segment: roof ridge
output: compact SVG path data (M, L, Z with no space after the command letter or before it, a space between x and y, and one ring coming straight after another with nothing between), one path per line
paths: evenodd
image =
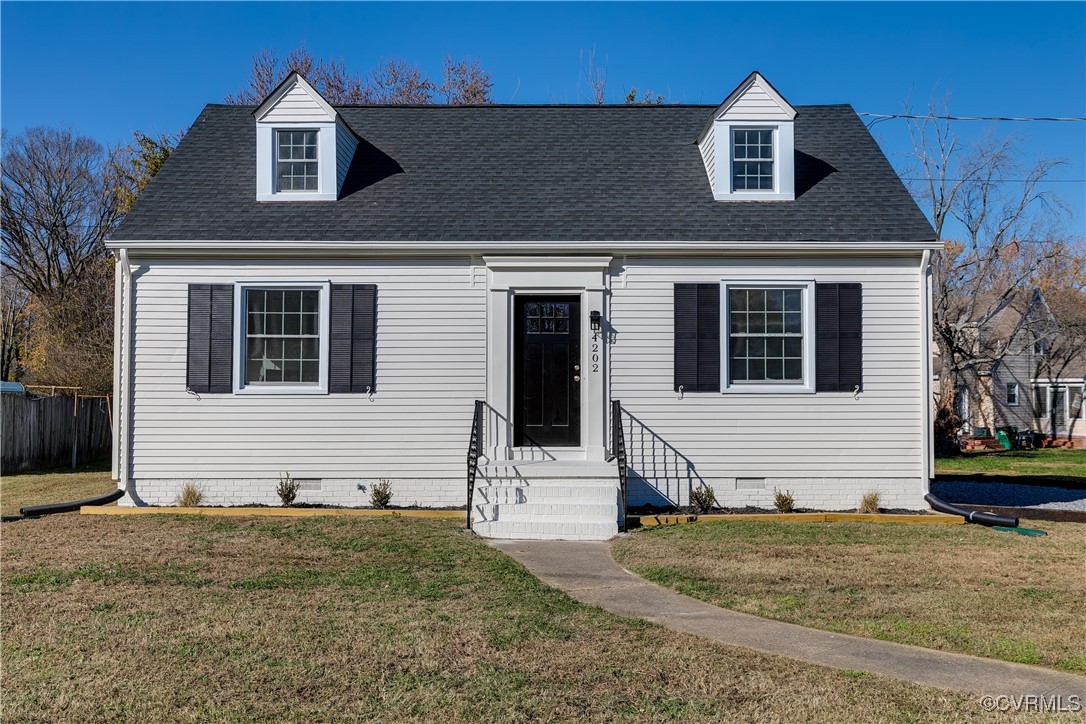
M425 110L491 109L580 109L587 110L606 109L610 110L621 109L697 109L714 110L719 106L715 104L599 104L509 104L459 104L455 105L443 104L330 104L336 109L372 108L377 109L389 109L387 108ZM835 103L833 104L796 104L794 108L852 108L850 103ZM205 107L248 109L254 109L259 106L223 103L206 103Z

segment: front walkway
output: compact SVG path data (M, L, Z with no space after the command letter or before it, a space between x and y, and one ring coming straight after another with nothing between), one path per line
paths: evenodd
M1065 704L1069 695L1086 695L1086 678L1037 667L932 650L817 630L740 613L695 600L650 583L624 570L612 559L607 542L529 541L491 541L492 545L522 563L533 574L582 602L621 615L645 619L670 629L709 638L719 642L835 668L871 672L934 687L993 695L1061 695Z

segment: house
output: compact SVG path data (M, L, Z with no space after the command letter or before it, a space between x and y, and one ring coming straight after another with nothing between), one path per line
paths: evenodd
M1086 381L1086 351L1082 348L1086 327L1078 318L1085 317L1086 300L1081 293L1072 289L1051 291L1056 309L1039 289L1017 291L999 303L985 305L985 318L976 322L977 345L993 351L994 362L971 365L960 372L955 380L955 413L963 421L962 433L973 446L1002 447L991 439L1000 427L1034 431L1045 439L1081 445L1086 441L1086 423L1082 415L1083 386ZM943 371L936 357L936 371Z
M687 505L692 486L709 485L723 506L770 506L775 488L791 490L800 507L851 510L865 491L879 490L884 506L920 509L931 475L929 253L938 246L930 226L853 109L847 105L793 106L759 73L752 73L717 106L330 106L300 75L292 74L257 108L209 104L110 240L117 259L117 427L114 472L130 504L170 505L183 483L196 481L211 504L277 503L276 484L285 473L302 482L301 502L367 506L370 484L389 480L395 505L464 506L467 494L465 459L479 399L479 465L471 512L480 535L513 537L608 538L622 517L616 436L625 442L628 504Z

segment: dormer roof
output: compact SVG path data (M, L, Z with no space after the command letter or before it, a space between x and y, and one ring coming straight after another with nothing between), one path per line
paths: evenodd
M256 121L335 121L338 115L337 111L328 103L298 71L291 71L286 77L253 112Z
M725 99L714 113L714 118L732 117L741 120L745 119L762 121L779 120L793 120L798 112L758 71L754 71L739 84Z

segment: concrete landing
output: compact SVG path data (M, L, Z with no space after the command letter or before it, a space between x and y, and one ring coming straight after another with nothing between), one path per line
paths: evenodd
M1062 696L1066 705L1068 696L1076 695L1086 700L1086 678L1038 667L933 650L817 630L740 613L701 602L649 583L621 568L612 558L607 542L492 540L491 545L522 563L534 575L580 601L620 615L645 619L670 629L700 636L722 643L839 669L859 670L885 675L927 686L992 695L1013 695Z

